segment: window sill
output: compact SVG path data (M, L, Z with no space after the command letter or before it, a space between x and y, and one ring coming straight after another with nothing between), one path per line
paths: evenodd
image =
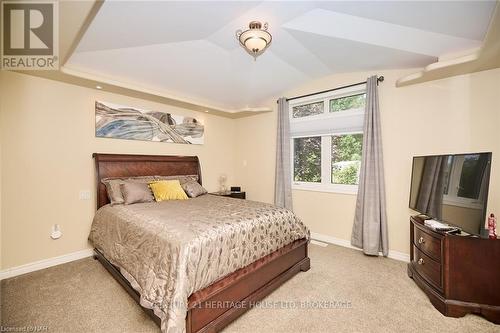
M308 183L292 183L292 190L314 191L316 192L333 193L351 195L357 195L358 187L357 185L336 185Z

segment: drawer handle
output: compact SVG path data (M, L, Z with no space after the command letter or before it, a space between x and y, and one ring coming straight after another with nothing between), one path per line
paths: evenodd
M425 243L425 239L422 237L421 236L418 240L419 245L420 244L424 244Z
M421 258L418 260L418 264L421 265L425 264L425 262L423 258Z

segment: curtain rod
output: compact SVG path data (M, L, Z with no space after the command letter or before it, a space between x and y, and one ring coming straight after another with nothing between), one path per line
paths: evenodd
M367 81L363 81L358 83L347 85L326 90L318 92L302 95L290 98L287 98L286 101L289 101L301 98L312 96L325 93L334 91L346 88L353 87L359 85L366 84ZM377 78L377 84L384 81L384 76L381 76Z

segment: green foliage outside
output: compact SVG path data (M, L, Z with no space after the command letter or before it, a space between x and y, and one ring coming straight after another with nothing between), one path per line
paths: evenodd
M324 102L322 101L318 101L320 102L316 102L308 104L296 106L292 108L292 114L293 118L297 118L309 116L313 115L322 114L324 109Z
M363 134L349 134L347 135L340 135L332 136L332 183L337 184L358 184L358 178L361 161ZM304 138L298 138L294 139L294 181L311 182L321 182L321 137L306 137Z
M332 163L344 161L361 161L362 148L363 134L350 134L346 135L338 135L332 136Z
M353 185L358 184L358 174L360 166L360 162L355 162L354 164L341 168L334 166L332 168L332 183L337 184L344 184Z
M304 138L298 138L294 139L294 181L313 182L321 182L321 137L306 137Z
M330 100L330 112L336 112L343 111L355 108L359 108L364 107L365 103L365 99L366 95L364 94L357 94L359 95L348 96Z
M332 183L337 184L358 184L358 177L361 161L363 134L350 134L348 135L344 135L332 136Z

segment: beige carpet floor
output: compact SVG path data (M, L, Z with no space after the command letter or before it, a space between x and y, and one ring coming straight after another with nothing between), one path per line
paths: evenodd
M405 263L389 259L368 257L358 251L330 245L326 247L310 245L311 268L309 272L300 273L265 299L260 308L252 309L225 329L223 333L238 332L437 332L500 332L500 325L495 325L475 315L470 315L457 319L444 317L434 309L427 298L407 276ZM2 331L7 328L31 326L46 327L48 332L160 332L156 326L122 288L97 261L88 258L2 281L0 298ZM320 305L327 308L318 309Z

